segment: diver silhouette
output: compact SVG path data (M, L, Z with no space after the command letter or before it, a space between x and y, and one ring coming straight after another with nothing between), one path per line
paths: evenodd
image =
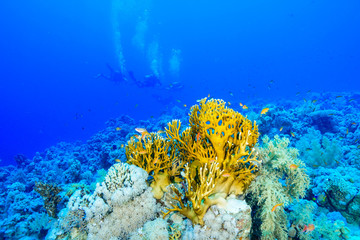
M101 73L95 76L95 78L103 78L117 83L126 81L126 82L130 80L132 82L137 86L140 88L153 87L162 86L161 82L159 78L153 74L149 74L144 76L145 77L141 80L137 79L135 76L133 71L128 71L126 75L120 71L116 70L107 63L106 65L110 71L110 75L106 75Z
M116 70L110 66L111 65L107 63L106 65L110 71L110 75L106 75L101 73L94 77L97 78L104 78L113 82L119 82L128 81L124 74L120 71Z
M139 88L152 87L160 86L162 85L160 79L156 76L154 74L150 74L145 76L144 77L142 81L135 78L134 73L131 71L128 72L130 78Z

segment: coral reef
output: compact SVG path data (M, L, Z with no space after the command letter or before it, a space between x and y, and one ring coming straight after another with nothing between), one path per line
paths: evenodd
M104 129L85 142L60 143L36 154L31 158L21 155L16 156L16 166L5 166L0 168L0 239L103 239L118 238L149 239L153 238L184 239L245 239L249 238L266 239L358 239L360 235L359 226L360 153L359 94L308 93L300 96L299 101L276 101L269 103L257 98L247 102L248 109L240 108L232 101L233 109L227 108L222 100L200 100L198 105L191 108L190 116L186 116L186 108L175 107L160 117L137 122L126 116L109 120ZM63 199L56 205L59 211L57 220L47 214L42 197L33 190L36 182L55 184L64 189L56 195ZM149 131L141 137L134 137L136 128L145 128ZM309 182L302 161L306 163L306 172L310 177L310 188L305 191ZM271 108L266 114L259 114L263 107ZM258 124L260 134L269 136L258 140ZM241 200L245 193L246 201L251 207ZM126 157L131 165L124 164ZM151 231L156 227L160 231ZM166 215L164 220L162 210Z

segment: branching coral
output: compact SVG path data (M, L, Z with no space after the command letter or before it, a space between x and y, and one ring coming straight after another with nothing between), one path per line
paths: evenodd
M57 217L57 204L61 201L61 197L58 195L61 191L62 189L55 184L48 184L40 182L37 182L35 185L34 190L39 193L42 197L44 201L44 207L46 210L48 215L55 218Z
M132 137L126 147L126 154L129 164L133 164L146 170L153 178L151 185L153 192L155 198L160 199L165 191L167 186L171 183L170 178L179 175L179 171L183 164L177 159L175 154L176 152L172 141L163 138L157 133L149 133L142 136L144 137Z
M183 176L185 180L184 187L184 198L179 190L174 187L171 189L177 194L173 198L175 202L165 215L165 216L171 212L177 211L191 219L195 225L196 223L204 224L202 219L208 208L215 204L224 203L226 197L232 194L237 195L242 194L254 178L259 163L256 159L256 155L253 148L257 141L258 135L257 126L237 112L226 107L224 101L212 99L208 101L202 99L199 104L192 107L190 115L190 127L180 134L180 129L181 125L180 121L175 120L168 124L166 132L171 141L177 149L178 156L182 162L187 162Z
M180 120L173 120L165 130L168 138L164 138L154 133L147 133L131 138L126 148L128 163L138 166L146 170L154 178L151 184L155 198L161 199L167 186L174 182L181 182L182 190L172 186L174 194L172 206L165 215L177 211L188 217L195 223L203 223L202 218L210 206L223 202L230 195L237 195L242 194L254 178L259 163L256 159L254 148L259 135L257 125L232 109L226 107L224 100L209 99L204 98L196 105L191 108L190 119L190 127L180 133L181 124Z

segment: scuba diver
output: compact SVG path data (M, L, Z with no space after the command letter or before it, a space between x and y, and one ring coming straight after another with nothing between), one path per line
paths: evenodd
M107 63L106 65L110 71L110 75L105 75L101 73L95 76L95 78L104 78L113 82L119 82L128 81L124 74L120 71L116 70L110 66L111 65Z
M139 80L135 78L134 73L131 71L128 72L128 73L131 80L140 88L149 87L153 87L160 86L162 85L159 78L153 74L145 75L145 76L142 81Z
M124 82L133 82L137 87L142 88L160 87L163 85L162 84L159 77L152 73L153 74L148 74L143 77L144 78L140 80L136 78L133 71L128 71L125 76L125 74L120 71L113 69L107 62L106 66L110 71L110 75L106 75L101 73L95 76L95 78L103 78L117 83ZM179 82L173 82L167 86L163 86L164 89L169 90L178 90L183 88L183 85Z

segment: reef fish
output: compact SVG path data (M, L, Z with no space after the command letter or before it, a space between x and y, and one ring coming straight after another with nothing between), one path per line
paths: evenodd
M136 131L139 133L147 132L148 131L144 128L135 128L135 132Z
M271 212L273 212L277 209L276 208L283 205L283 203L278 203L280 204L276 204L272 209Z
M291 169L297 169L299 166L295 164L292 164L288 167Z
M315 229L315 225L313 224L307 224L309 225L305 225L303 230L301 231L304 232L310 232L314 230Z
M262 108L261 114L266 114L269 110L269 108L264 108L263 110Z

